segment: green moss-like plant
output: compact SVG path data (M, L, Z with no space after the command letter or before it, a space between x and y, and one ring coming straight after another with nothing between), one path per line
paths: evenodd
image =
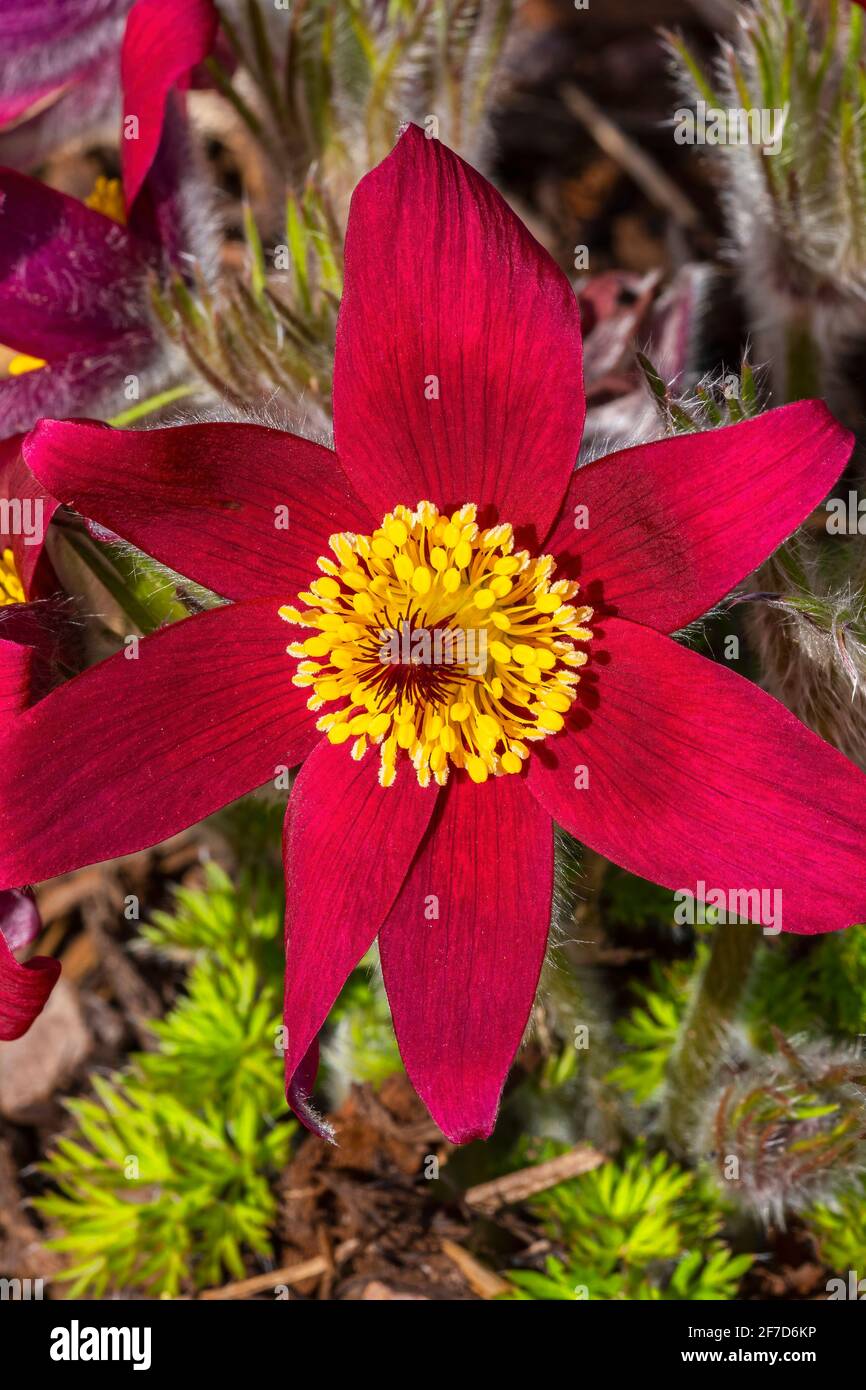
M554 1255L547 1259L545 1272L515 1271L508 1276L515 1289L508 1297L519 1299L583 1300L731 1299L752 1261L752 1255L734 1255L719 1236L724 1213L708 1184L700 1176L679 1167L661 1152L649 1158L643 1145L637 1145L621 1163L607 1163L575 1180L558 1185L531 1201L551 1238L568 1252L564 1258Z
M203 888L176 890L174 913L157 912L143 934L152 947L170 958L190 962L186 991L165 1018L152 1023L157 1049L134 1055L128 1068L107 1080L93 1076L94 1099L74 1100L68 1105L75 1122L71 1133L59 1139L42 1170L58 1189L36 1201L37 1209L61 1232L50 1244L69 1257L69 1266L57 1279L69 1284L69 1297L97 1296L128 1289L168 1297L245 1274L244 1251L268 1257L275 1204L268 1179L285 1163L295 1123L287 1118L278 1043L280 1026L282 898L280 887L264 876L235 883L216 864L209 864Z

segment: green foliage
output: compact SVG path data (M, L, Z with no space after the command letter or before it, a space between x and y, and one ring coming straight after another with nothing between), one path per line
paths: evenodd
M862 1178L828 1204L817 1204L806 1214L810 1229L814 1232L818 1243L819 1254L826 1263L838 1272L857 1270L864 1276L864 1253L866 1249L866 1180Z
M190 964L186 991L165 1018L150 1025L158 1044L154 1051L134 1055L128 1070L107 1081L93 1077L96 1098L70 1102L74 1130L59 1141L42 1170L59 1189L36 1204L63 1233L51 1244L70 1258L70 1267L59 1278L70 1283L70 1297L97 1296L129 1288L165 1297L244 1273L243 1249L267 1257L275 1204L267 1178L286 1161L294 1122L286 1118L281 1061L275 1047L281 1022L281 892L267 877L245 875L236 886L216 864L209 864L202 889L176 889L174 913L157 912L143 934L154 950Z
M351 192L363 175L389 154L403 120L438 122L430 131L470 158L483 141L485 112L511 22L515 0L391 0L304 0L276 14L258 0L248 0L239 22L236 6L220 6L224 33L242 70L252 79L256 94L250 101L214 55L206 61L212 78L278 171L286 185L285 224L263 236L248 207L243 214L248 259L244 274L224 275L216 292L199 270L187 268L153 293L154 308L170 339L184 350L197 377L240 410L274 398L302 404L315 427L328 427L335 330L343 278L343 242Z
M866 72L864 68L864 15L850 0L829 0L820 8L800 0L757 0L739 7L734 41L723 44L714 73L708 74L680 38L668 36L690 87L713 108L787 112L776 151L768 158L759 144L740 147L733 143L717 146L717 157L727 162L732 185L739 183L745 197L751 197L772 236L778 238L787 262L785 269L803 292L805 276L813 277L815 289L835 283L861 297L866 281Z
M608 1074L608 1081L639 1104L648 1102L659 1092L664 1082L669 1059L677 1039L679 1027L685 1012L690 981L707 957L703 949L696 960L676 962L666 967L653 961L649 984L633 981L632 990L639 1001L627 1017L617 1022L615 1030L626 1050L616 1067Z
M328 0L299 0L286 15L266 17L262 0L247 0L243 23L233 22L234 7L220 5L223 28L238 61L258 88L256 110L251 108L216 60L208 62L215 80L281 172L298 187L314 164L334 183L343 171L351 183L386 155L401 121L437 113L443 139L458 149L477 134L515 8L514 0Z
M244 217L248 251L246 274L226 275L216 292L197 271L191 285L177 273L165 287L152 287L153 306L169 338L183 349L198 374L215 390L241 410L279 392L291 399L307 398L311 407L317 403L327 419L329 412L336 318L342 286L342 228L337 224L322 191L309 187L301 197L288 197L286 225L276 245L266 248L249 211Z
M605 875L603 890L603 903L606 919L615 926L642 928L656 927L669 931L673 921L674 901L670 891L613 866Z
M817 1016L824 1020L824 1026L841 1035L855 1038L862 1035L866 1016L866 926L858 925L841 932L831 933L822 938L815 953L815 1004Z
M322 1048L322 1061L333 1082L338 1082L341 1089L349 1082L368 1082L377 1086L390 1075L403 1069L402 1063L394 1034L390 1011L379 974L371 974L371 968L377 961L375 947L353 973L342 992L333 1014L333 1028Z
M56 1278L69 1284L68 1297L100 1297L130 1288L156 1296L175 1296L192 1285L203 1287L222 1281L224 1270L236 1278L245 1275L243 1248L265 1257L271 1253L269 1231L276 1209L267 1176L286 1161L292 1123L272 1124L253 1096L239 1102L230 1117L217 1100L188 1105L167 1090L157 1091L134 1072L116 1075L111 1082L92 1078L98 1100L72 1101L68 1107L76 1123L71 1137L60 1139L42 1170L60 1189L34 1203L42 1214L65 1232L48 1244L70 1258L69 1267Z
M737 373L729 372L719 377L708 377L700 383L690 397L677 396L663 380L659 371L645 354L638 353L637 358L645 383L667 432L671 434L688 433L735 424L759 414L762 407L762 395L753 369L747 359L743 360Z
M866 1001L866 929L858 927L830 934L810 944L806 954L797 954L799 943L783 939L762 942L757 954L742 1012L742 1021L753 1046L763 1051L775 1051L774 1029L788 1036L828 1033L855 1039L861 1031ZM667 963L652 962L649 982L633 980L630 987L638 1002L628 1015L616 1023L614 1031L625 1049L606 1079L639 1105L655 1099L660 1091L686 1006L691 982L706 964L707 946L701 941L692 960Z
M854 1040L861 1034L866 1007L866 927L854 926L842 932L829 933L808 943L803 951L800 943L782 939L766 944L758 956L750 983L745 1012L752 1042L765 1049L772 1046L772 1027L776 1027L788 1036L803 1034L824 1034Z
M621 1163L607 1163L573 1181L559 1185L531 1201L551 1238L566 1250L565 1257L549 1256L545 1273L518 1270L508 1276L519 1299L732 1299L740 1280L752 1262L752 1256L734 1256L718 1236L724 1215L711 1189L697 1174L682 1169L661 1152L650 1159L642 1145L636 1146Z

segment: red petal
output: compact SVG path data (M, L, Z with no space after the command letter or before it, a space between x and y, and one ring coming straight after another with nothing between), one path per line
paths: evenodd
M118 654L63 685L13 722L0 739L0 887L38 881L90 863L141 849L175 833L275 776L278 768L298 762L319 740L304 694L290 683L294 664L285 654L286 642L297 632L280 620L271 601L258 601L217 609L173 625L140 642L137 660Z
M631 619L670 633L703 614L762 562L822 501L846 465L854 438L834 420L822 401L802 401L730 427L692 435L684 435L618 452L578 470L571 482L560 519L544 548L557 557L565 572L579 577L587 601ZM576 529L576 507L588 508L588 529Z
M113 346L113 340L133 323L143 328L146 320L139 306L146 292L146 265L139 242L128 230L78 200L12 170L0 169L0 321L3 325L2 341L9 347L52 361L80 351L101 359Z
M422 789L413 775L403 774L391 788L383 789L377 781L377 762L371 752L360 762L353 761L347 749L323 740L302 768L295 785L286 822L284 846L287 891L285 1020L288 1036L285 1058L289 1101L307 1126L328 1137L331 1133L305 1102L315 1076L315 1056L308 1051L347 977L371 945L392 904L431 817L437 798L436 788Z
M0 930L10 950L14 952L24 950L34 942L42 929L41 919L31 890L23 891L11 889L0 891Z
M389 157L361 181L352 199L346 241L346 279L337 332L334 390L335 445L353 484L378 517L400 502L412 506L425 498L446 509L471 501L517 526L534 525L539 538L547 532L557 512L577 456L584 416L578 307L568 281L487 181L438 141L410 125ZM435 376L440 398L425 399L425 388Z
M23 1035L43 1008L61 972L60 961L46 957L37 957L23 965L12 955L11 945L18 947L34 934L32 918L36 913L36 926L38 930L38 915L32 902L25 894L0 892L0 1041L11 1041Z
M128 208L134 203L158 149L167 97L170 90L210 53L216 37L218 18L211 0L137 0L130 13L125 32L121 56L121 76L124 106L121 148L121 159L124 189ZM137 138L130 138L130 117L137 118Z
M0 729L6 724L10 715L17 714L30 703L32 668L34 653L32 647L3 637L0 640ZM4 618L0 615L0 635L8 629ZM13 612L23 605L15 605Z
M708 890L781 892L782 930L803 933L826 932L866 920L866 778L838 752L809 731L782 706L746 680L648 628L613 618L606 620L578 692L582 699L563 733L537 747L529 762L529 787L548 812L572 834L628 870L675 890L695 892L700 881ZM578 769L588 769L588 787L576 787ZM775 899L769 896L761 919L766 924Z
M521 777L503 776L478 787L465 776L454 776L442 796L428 834L379 937L382 968L400 1050L413 1085L444 1133L456 1144L491 1134L504 1081L528 1021L545 951L550 921L553 865L551 820L527 793Z
M331 451L298 436L256 425L214 422L142 431L123 431L88 422L43 420L24 442L26 462L47 489L62 500L182 574L227 597L237 599L273 595L288 603L317 576L316 559L327 550L327 537L337 529L368 530L371 519L354 494Z

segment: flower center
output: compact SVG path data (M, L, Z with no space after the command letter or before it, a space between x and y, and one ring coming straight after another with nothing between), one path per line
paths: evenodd
M17 569L12 550L7 548L0 552L0 607L21 603L25 602L25 593Z
M393 785L400 759L412 760L420 785L445 784L452 764L480 783L491 775L516 774L529 754L528 744L561 730L587 656L576 644L589 642L592 608L573 606L579 585L564 579L552 582L553 558L515 550L511 525L503 524L480 532L474 503L465 505L449 517L425 500L414 511L399 505L370 537L343 532L328 539L334 558L319 557L319 576L294 604L279 608L281 617L315 634L286 648L299 661L293 684L312 688L308 706L314 711L333 704L316 724L335 745L352 741L351 756L360 760L371 744L380 746L380 783Z

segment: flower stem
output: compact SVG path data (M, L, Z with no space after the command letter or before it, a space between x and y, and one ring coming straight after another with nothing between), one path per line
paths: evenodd
M685 1158L693 1153L695 1121L702 1102L715 1079L729 1028L736 1016L745 991L760 938L759 927L746 923L721 923L716 926L709 958L681 1025L678 1040L669 1063L664 1128L672 1148Z
M199 388L195 384L175 386L139 402L125 411L109 419L107 423L114 427L123 427L135 421L155 412L176 401L196 392Z
M785 329L785 377L783 399L790 402L822 396L820 362L807 310L792 311Z

